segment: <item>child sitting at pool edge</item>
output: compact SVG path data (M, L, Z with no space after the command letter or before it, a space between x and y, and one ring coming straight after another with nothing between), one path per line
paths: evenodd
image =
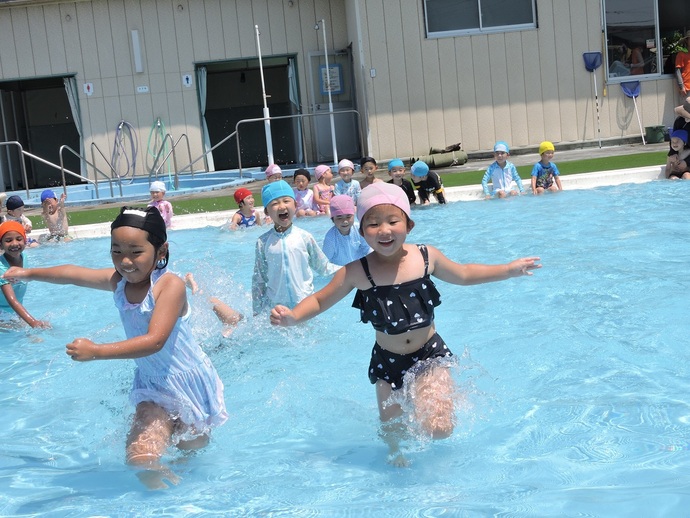
M174 444L180 449L199 449L207 444L211 429L224 423L227 419L223 395L223 385L211 362L193 337L190 324L191 307L187 301L185 283L180 277L167 271L169 255L165 223L157 208L149 207L144 210L124 207L111 225L110 253L113 267L98 269L69 265L30 269L10 268L3 277L12 280L34 280L59 284L70 284L112 292L127 338L113 343L98 344L87 338L78 338L66 345L66 353L75 362L112 359L134 359L137 367L129 400L137 407L126 444L127 463L145 469L137 475L152 489L167 487L164 478L176 483L178 477L160 463L161 458L169 446Z
M170 202L164 199L166 192L166 187L164 181L155 181L151 183L149 191L150 191L151 200L148 204L148 206L157 208L161 214L165 223L167 229L171 228L173 214L173 208Z
M405 167L404 163L401 159L395 158L397 159L390 160L388 164L388 171L391 178L387 183L393 184L403 189L408 199L410 205L415 205L417 197L412 180L405 178Z
M293 310L278 304L271 312L272 325L291 326L314 317L330 308L353 290L357 290L353 304L358 309L363 323L371 322L376 332L376 338L369 367L369 379L376 387L379 415L383 425L383 436L388 445L391 463L401 466L408 464L399 449L400 430L394 421L403 415L402 405L390 400L393 392L404 388L414 408L412 418L430 438L441 439L452 435L455 418L455 387L447 364L439 360L453 355L436 331L433 308L441 303L440 296L430 276L455 284L468 285L497 281L532 274L531 270L541 267L538 257L526 257L503 265L462 264L454 263L433 246L405 244L407 235L414 227L406 194L399 187L386 183L375 183L363 189L357 211L362 235L373 250L369 255L340 269L326 287L303 300Z
M252 192L246 188L238 188L233 195L234 199L238 206L239 210L233 214L231 218L225 225L231 230L236 230L241 227L246 228L262 225L262 220L259 211L254 208L255 201Z
M49 323L34 318L23 305L23 300L27 287L27 282L12 283L1 277L12 267L24 268L28 265L23 253L26 246L26 231L21 223L14 221L7 221L0 224L0 261L0 314L15 313L32 328L45 328L50 327Z
M66 194L62 192L59 202L54 191L50 189L45 189L41 194L42 216L45 224L48 230L48 235L44 237L47 240L62 241L60 240L68 241L72 239L68 234L68 220L65 206Z
M347 195L336 195L331 200L331 219L334 225L327 231L323 243L323 252L331 263L342 266L367 255L371 249L359 232L359 225L355 220L355 206L352 198Z
M524 190L520 177L513 163L507 160L510 155L509 145L503 141L499 141L495 143L493 150L495 161L488 167L482 179L482 187L486 199L491 199L492 197L503 198L509 196L515 196L521 194ZM489 190L488 183L490 179L492 183L492 191ZM512 183L515 182L517 188L513 188Z
M315 207L313 190L309 189L309 184L311 180L311 176L308 170L303 168L295 170L293 177L294 191L297 210L296 217L313 216L317 215L317 211Z
M671 151L668 156L665 170L666 178L674 180L681 179L690 179L690 165L687 163L690 156L690 148L688 148L688 142L689 136L687 130L679 129L673 131L670 136L672 141L670 143Z
M531 188L534 195L542 194L546 191L550 191L554 192L562 190L562 187L559 175L559 171L555 163L552 162L555 151L555 147L551 141L544 141L540 144L539 151L541 160L534 165L531 174Z
M421 206L430 204L430 195L434 196L439 204L446 204L443 186L440 176L435 171L430 171L429 167L424 161L418 160L412 165L411 169L412 181L418 192Z
M333 178L333 174L329 166L322 164L316 167L314 172L317 182L313 188L315 206L320 214L330 214L330 200L334 195L334 187L330 184Z
M338 165L338 173L341 179L335 184L334 195L348 195L353 199L355 206L361 191L361 189L359 181L353 179L354 169L354 165L349 159L342 159Z
M26 247L34 247L39 245L38 241L28 236L31 232L33 228L31 220L24 214L24 203L20 196L13 195L7 198L6 205L7 215L5 219L8 221L14 221L19 222L23 226L26 233Z
M360 188L362 189L373 183L384 181L375 176L378 166L376 161L373 157L369 156L364 156L360 161L360 171L366 176L360 182Z
M254 269L252 279L252 291L253 311L255 315L278 304L292 307L313 292L313 271L324 276L333 274L339 267L330 263L312 235L308 232L293 225L296 209L294 190L283 179L277 182L266 184L262 189L262 198L266 215L273 221L273 228L259 237L256 243Z

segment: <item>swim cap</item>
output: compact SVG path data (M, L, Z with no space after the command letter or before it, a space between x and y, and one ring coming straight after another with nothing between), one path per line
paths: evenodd
M345 168L349 168L353 170L354 172L354 166L353 162L347 159L342 159L338 164L338 170Z
M49 189L45 189L41 194L41 198L40 196L41 202L51 198L53 199L57 199L57 198L53 190Z
M671 134L671 138L678 138L682 140L687 145L689 136L687 131L682 129L679 129L674 131Z
M300 176L304 176L309 181L311 181L311 176L308 170L303 168L300 168L295 171L293 175L293 182L295 177Z
M265 171L265 175L267 179L271 176L278 174L282 175L282 171L280 167L278 165L274 164L270 164Z
M252 195L252 193L249 189L245 188L240 188L235 191L233 197L234 195L234 199L238 205L247 197Z
M9 210L14 210L24 206L24 202L23 201L20 197L16 195L13 195L8 198L7 197L6 205L6 209Z
M268 207L271 202L279 198L285 197L289 197L295 200L295 195L293 190L287 182L283 180L279 180L279 181L267 184L262 189L262 200L264 207Z
M330 167L322 164L317 166L314 171L316 179L319 180L323 175L326 171L330 169Z
M388 172L389 170L390 172L393 167L404 167L404 164L402 160L397 158L388 162Z
M338 195L331 198L330 203L330 213L331 217L343 215L355 215L355 209L353 200L350 196L346 195Z
M429 174L429 166L423 161L419 160L413 164L411 168L411 172L412 176L423 177Z
M24 228L22 224L16 221L12 221L11 220L0 224L0 241L7 232L14 231L18 233L23 236L24 240L26 240L26 233Z
M164 182L162 181L155 181L151 183L149 191L152 192L161 192L165 193L166 191L166 187Z
M539 147L539 153L540 155L548 151L555 151L555 148L553 143L549 141L542 141Z
M144 209L129 207L122 207L120 213L111 224L111 231L117 228L124 227L131 227L143 230L147 232L161 242L161 244L167 242L167 233L165 223L159 211L156 207L147 207Z
M496 152L503 152L508 153L510 152L508 144L504 141L497 141L494 146L493 151Z
M410 205L406 193L398 186L385 182L377 182L366 187L362 190L358 200L357 211L357 218L361 221L368 210L376 206L386 204L390 204L399 208L410 218Z

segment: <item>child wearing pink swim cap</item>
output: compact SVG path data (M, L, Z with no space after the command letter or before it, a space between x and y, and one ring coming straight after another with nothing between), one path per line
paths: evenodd
M357 207L357 215L360 220L360 232L373 251L366 256L341 268L323 289L304 299L293 309L278 305L271 312L272 325L291 326L313 318L356 290L353 306L359 309L362 323L370 322L377 333L368 373L371 384L375 384L382 429L381 434L388 446L390 462L397 466L408 465L399 447L402 432L400 419L405 413L401 401L411 408L410 415L402 423L409 422L431 438L440 439L451 436L455 423L455 403L458 399L450 368L451 351L436 331L433 309L441 303L440 295L431 279L432 275L452 284L469 285L502 280L531 274L533 270L541 267L538 257L526 257L502 265L468 264L455 263L433 246L406 244L407 234L414 228L407 196L401 188L392 184L381 182L372 184L362 190Z
M368 254L372 250L359 232L359 225L355 219L355 208L353 199L347 194L333 196L330 203L331 217L334 225L326 233L323 243L323 252L331 263L343 266Z

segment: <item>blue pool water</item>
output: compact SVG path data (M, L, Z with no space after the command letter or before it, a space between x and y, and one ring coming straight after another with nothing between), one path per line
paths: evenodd
M411 467L399 470L386 464L386 449L379 438L375 394L365 375L374 332L360 323L349 297L305 326L287 329L270 328L265 317L244 320L228 342L220 342L220 329L204 298L194 297L195 329L224 381L230 421L216 431L208 448L192 455L171 454L168 460L182 479L178 487L147 493L123 460L131 410L127 397L134 369L131 361L73 362L64 354L64 344L81 335L100 341L119 339L124 335L109 293L70 287L31 283L24 302L36 316L53 322L51 330L0 333L0 396L5 420L0 430L0 514L13 516L242 515L313 516L681 516L690 506L687 474L690 470L690 384L688 296L690 285L687 210L690 182L654 182L492 202L462 202L417 211L410 241L431 243L459 262L498 262L525 255L540 254L544 267L532 277L470 287L453 286L437 281L444 302L437 310L437 330L460 358L456 377L467 398L454 437L440 442L414 441L407 445ZM231 233L211 228L171 232L171 265L177 272L193 271L205 289L250 314L249 292L255 241L262 229ZM40 247L28 252L33 266L68 261L95 267L109 266L107 238ZM320 218L297 223L321 239L331 222Z

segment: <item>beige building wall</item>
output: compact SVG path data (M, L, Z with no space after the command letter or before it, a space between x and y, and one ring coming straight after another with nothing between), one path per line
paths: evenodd
M257 57L254 24L260 27L263 56L297 54L301 101L305 111L309 109L308 53L322 51L321 34L313 29L316 20L325 19L330 50L352 46L358 102L365 132L365 151L380 159L426 154L430 148L461 142L465 151L490 150L496 140L507 140L513 148L533 146L545 139L560 142L596 141L599 137L591 73L584 68L582 52L602 49L600 0L538 0L539 29L513 32L434 39L425 38L422 0L88 0L0 7L0 81L75 74L79 88L86 150L94 141L107 157L112 149L115 130L121 119L131 123L138 132L140 154L138 170L142 171L151 124L159 116L175 140L183 133L189 135L194 159L203 153L195 73L195 63ZM640 134L632 103L617 84L605 85L602 66L597 72L600 137L604 139ZM638 103L644 127L673 121L674 91L672 79L644 81ZM143 73L134 72L131 31L138 30L142 49ZM82 90L83 83L94 83L93 95L87 96ZM182 75L192 74L193 87L183 87ZM138 86L148 86L148 93L137 93Z
M619 84L605 85L603 67L596 71L599 111L598 126L592 74L585 69L582 54L589 51L602 51L601 0L537 0L539 28L534 30L434 39L425 38L423 1L389 0L347 0L349 38L355 43L354 56L361 55L360 82L365 87L359 102L368 110L372 155L383 158L414 156L427 153L431 146L442 147L460 141L465 151L490 150L496 140L507 140L513 148L535 146L542 140L570 143L641 134L632 99L625 97ZM643 126L672 124L676 102L673 79L642 81L638 105Z

